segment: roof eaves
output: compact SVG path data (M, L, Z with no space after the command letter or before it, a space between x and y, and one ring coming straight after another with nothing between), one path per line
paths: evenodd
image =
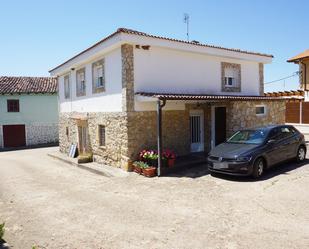
M69 62L88 51L99 45L119 33L123 33L130 34L147 37L158 39L171 41L181 43L183 43L196 46L212 48L224 50L228 51L241 53L254 55L272 58L275 56L268 54L255 52L232 48L227 48L219 46L212 45L200 43L195 43L193 42L176 39L165 37L153 35L138 31L130 29L124 28L118 28L115 32L111 34L99 41L93 45L82 51L76 55L50 70L49 69L49 73L59 68Z

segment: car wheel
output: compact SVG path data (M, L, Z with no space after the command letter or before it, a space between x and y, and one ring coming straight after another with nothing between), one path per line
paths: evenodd
M297 152L296 159L298 163L299 161L299 163L304 161L306 157L306 150L304 146L300 146Z
M255 179L259 178L263 175L265 167L265 160L264 162L263 158L258 158L255 162L253 167L253 171L252 175Z

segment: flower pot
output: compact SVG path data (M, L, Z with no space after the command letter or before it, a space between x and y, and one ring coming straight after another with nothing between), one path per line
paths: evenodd
M175 163L175 159L168 159L168 167L173 167Z
M143 168L142 171L144 176L148 177L152 177L156 176L156 168L154 167L149 167L147 168Z
M134 166L134 169L133 170L135 173L142 174L142 169L140 167Z

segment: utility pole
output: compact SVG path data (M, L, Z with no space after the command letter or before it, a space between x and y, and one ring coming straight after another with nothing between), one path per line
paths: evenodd
M189 14L185 13L184 14L184 19L183 20L185 24L186 22L187 28L187 40L189 43Z

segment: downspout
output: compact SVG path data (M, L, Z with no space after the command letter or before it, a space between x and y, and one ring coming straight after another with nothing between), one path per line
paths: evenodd
M162 108L166 105L166 101L167 100L163 99L162 104L160 99L158 99L157 102L157 142L158 158L158 162L157 175L160 176L161 176L162 156Z

